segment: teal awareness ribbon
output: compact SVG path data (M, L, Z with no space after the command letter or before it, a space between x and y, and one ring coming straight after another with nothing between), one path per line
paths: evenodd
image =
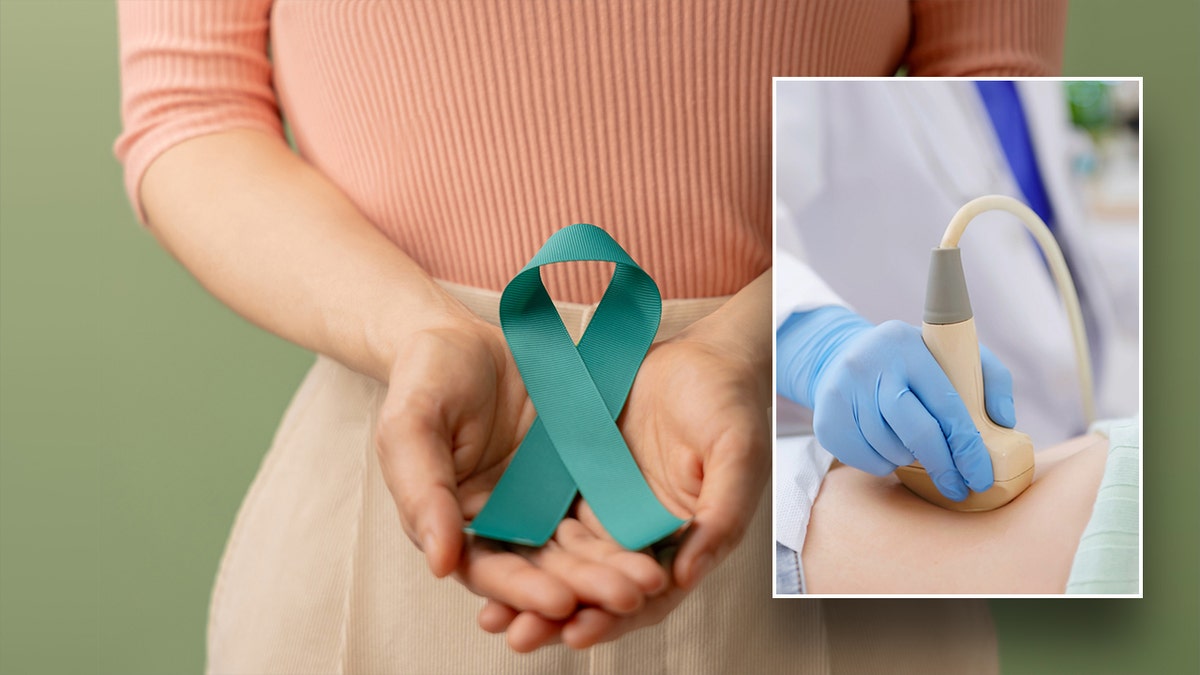
M566 513L579 490L611 537L628 550L642 549L670 535L686 523L664 508L648 486L616 425L636 375L659 327L662 303L657 285L604 230L589 224L573 224L554 233L531 260L507 285L500 300L500 325L538 415L481 512L465 530L486 538L534 546L545 545ZM541 266L573 261L600 261L616 263L612 278L578 345L574 344L541 280Z

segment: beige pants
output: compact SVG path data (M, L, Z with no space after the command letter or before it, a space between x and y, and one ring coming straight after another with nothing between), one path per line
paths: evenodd
M474 619L483 602L452 580L433 579L421 555L405 536L379 469L372 436L386 387L323 357L313 366L294 398L237 517L213 590L208 631L209 673L639 673L993 673L998 670L991 617L982 601L832 601L771 599L773 543L767 490L741 546L662 623L581 653L556 645L525 656L509 651L503 637L484 633ZM666 339L721 304L722 299L666 301L659 339ZM496 322L499 294L446 284L447 288L483 318ZM564 321L576 339L590 317L592 306L561 304Z

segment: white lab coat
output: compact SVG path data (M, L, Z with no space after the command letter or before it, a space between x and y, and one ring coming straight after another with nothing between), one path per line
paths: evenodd
M990 193L1021 197L980 98L970 81L898 81L892 82L780 81L776 101L776 201L777 251L794 253L776 257L776 326L790 311L838 301L837 296L874 323L895 318L920 325L929 255L954 212L970 199ZM1018 428L1030 434L1039 449L1085 430L1069 328L1053 282L1032 239L1013 216L991 212L975 219L961 241L965 271L980 338L1012 371ZM1085 215L1069 173L1069 119L1060 83L1028 80L1018 84L1043 177L1056 216L1056 234L1070 264L1083 305L1097 379L1099 416L1133 415L1139 402L1137 316L1116 316L1104 272L1091 254L1084 225Z

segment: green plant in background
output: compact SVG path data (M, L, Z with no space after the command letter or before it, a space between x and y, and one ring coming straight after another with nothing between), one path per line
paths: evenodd
M1110 83L1097 81L1074 81L1065 84L1072 124L1095 135L1107 129L1113 124L1115 119L1112 93Z
M1071 121L1079 133L1072 165L1073 172L1084 181L1083 188L1088 195L1089 209L1095 217L1111 219L1115 216L1136 225L1139 200L1140 103L1139 86L1135 81L1072 81L1063 84Z
M134 223L110 146L118 131L115 3L0 0L0 346L0 542L0 673L147 674L202 672L209 592L234 514L311 355L249 326L210 297ZM1146 75L1146 106L1153 121L1146 133L1146 436L1162 450L1145 463L1146 509L1145 600L1136 601L992 600L1004 675L1052 673L1197 673L1196 494L1195 412L1196 314L1177 310L1194 301L1196 284L1197 141L1198 19L1196 4L1088 0L1070 4L1065 72L1070 75ZM1102 83L1078 83L1106 89L1118 119L1120 97Z

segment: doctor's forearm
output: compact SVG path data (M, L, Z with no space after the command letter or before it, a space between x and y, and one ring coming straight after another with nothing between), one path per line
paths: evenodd
M289 150L282 141L253 130L235 130L193 138L166 151L149 168L141 184L141 197L151 229L160 242L213 294L248 320L294 343L329 356L362 373L386 381L396 343L412 331L443 321L469 320L469 312L443 291L417 264L377 230L335 185Z

